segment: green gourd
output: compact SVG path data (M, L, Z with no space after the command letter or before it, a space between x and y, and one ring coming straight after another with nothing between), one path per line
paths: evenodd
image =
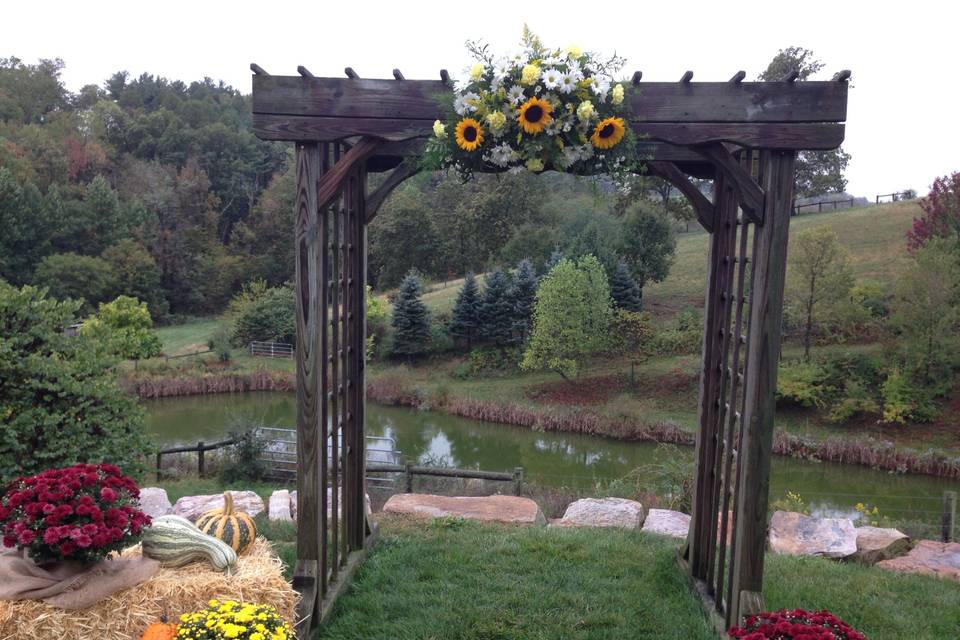
M237 561L237 554L231 547L222 541L204 533L187 519L174 515L166 515L153 519L152 525L144 530L142 536L142 549L145 556L160 561L163 567L180 567L198 560L207 559L218 570L230 573Z

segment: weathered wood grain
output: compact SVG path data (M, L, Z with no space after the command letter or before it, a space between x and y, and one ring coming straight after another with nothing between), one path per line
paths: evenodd
M639 83L638 91L631 95L631 112L636 119L646 122L790 122L843 122L846 118L847 83L809 81L800 83L776 82L687 82L675 83L663 82ZM305 78L298 76L268 76L254 75L253 80L253 113L258 114L274 114L331 117L412 119L433 121L443 113L437 96L449 92L450 88L441 80L382 80L351 78Z
M764 224L757 227L750 312L742 439L739 455L739 475L733 543L735 548L731 576L731 590L734 596L729 613L731 620L739 620L739 594L745 591L762 592L763 566L766 541L766 521L769 491L769 475L772 452L775 396L780 348L789 223L791 216L795 175L795 154L791 152L761 152L762 182L765 193Z
M746 168L742 167L720 143L713 143L695 147L695 150L713 162L724 174L727 179L737 191L740 202L751 221L762 225L762 210L764 199L763 191Z

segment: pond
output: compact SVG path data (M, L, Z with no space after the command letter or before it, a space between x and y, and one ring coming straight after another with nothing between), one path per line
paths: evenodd
M534 431L514 426L483 422L436 413L367 403L367 435L393 438L403 457L430 464L499 471L522 467L528 481L544 485L588 488L598 481L620 478L638 466L654 463L664 452L654 444L625 442L584 435ZM771 499L783 496L788 490L798 492L817 514L853 515L856 502L870 503L895 520L923 522L933 526L938 523L943 490L960 490L960 483L934 477L898 475L857 466L803 461L775 456L772 467ZM144 402L149 414L148 427L156 443L165 446L223 439L230 431L257 425L294 429L296 409L293 394L263 392L181 397ZM692 458L693 448L680 446L676 455Z

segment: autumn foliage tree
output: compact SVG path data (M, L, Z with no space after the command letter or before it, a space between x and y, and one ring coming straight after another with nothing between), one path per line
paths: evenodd
M928 195L919 202L924 214L914 219L912 228L907 233L908 249L914 253L934 238L944 238L955 251L960 252L960 172L955 172L948 176L938 177L934 182Z

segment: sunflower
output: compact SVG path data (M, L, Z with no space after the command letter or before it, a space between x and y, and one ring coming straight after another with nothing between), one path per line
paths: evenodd
M623 138L625 134L625 124L623 119L618 117L611 117L603 120L598 123L590 139L593 145L600 149L608 149L617 145Z
M536 134L544 130L548 124L552 121L552 107L549 102L540 98L532 97L525 102L519 109L518 123L525 132L529 134Z
M455 130L455 136L457 145L462 149L469 151L473 151L477 149L483 141L484 137L484 132L479 122L473 118L465 118L457 123Z

